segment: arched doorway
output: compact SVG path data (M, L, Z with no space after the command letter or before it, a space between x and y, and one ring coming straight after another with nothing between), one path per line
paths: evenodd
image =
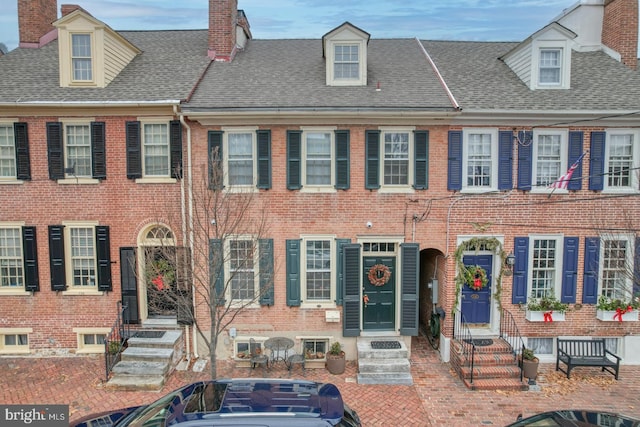
M445 272L446 267L444 254L439 250L431 248L426 248L420 251L420 276L419 309L419 330L421 334L427 337L434 348L439 347L439 340L441 332L441 323L444 319L445 310L443 309L444 301L442 296L444 290L442 286L444 282ZM432 314L436 314L434 320Z

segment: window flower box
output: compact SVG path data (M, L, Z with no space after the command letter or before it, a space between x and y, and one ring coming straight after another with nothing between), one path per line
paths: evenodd
M530 322L544 322L548 323L559 322L565 321L565 312L553 311L554 310L542 311L526 310L526 319Z
M635 309L629 311L621 310L602 310L598 309L596 313L597 320L605 321L626 322L633 321L638 321L638 316L639 310Z

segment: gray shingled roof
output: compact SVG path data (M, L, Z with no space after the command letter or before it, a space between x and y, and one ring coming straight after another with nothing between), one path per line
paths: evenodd
M393 39L371 40L368 45L368 86L335 87L326 85L325 60L322 56L322 40L297 39L293 40L250 40L244 51L239 52L231 63L216 62L209 70L190 101L183 107L184 111L217 110L316 110L329 109L352 110L387 109L452 111L453 106L444 89L422 51L419 42L413 39ZM377 82L380 82L381 91L376 91Z
M567 90L530 90L503 61L497 59L513 48L518 43L486 42L422 41L424 46L434 61L456 99L464 110L575 110L640 110L640 73L632 70L602 52L572 52L571 88Z
M8 54L0 57L0 103L29 102L147 102L167 100L185 100L210 61L207 55L207 30L187 30L185 31L124 31L119 33L142 51L106 88L60 88L59 83L58 56L58 45L57 40L39 49L15 49Z

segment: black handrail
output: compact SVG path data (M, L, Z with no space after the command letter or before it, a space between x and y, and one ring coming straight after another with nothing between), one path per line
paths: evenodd
M461 311L458 309L454 315L454 339L457 340L461 348L463 354L470 368L470 378L469 380L472 385L474 376L474 368L476 347L474 343L473 337L468 326L465 318Z
M126 342L130 335L130 326L128 320L124 318L128 315L127 305L123 306L121 301L118 301L118 314L109 334L105 336L104 340L105 352L105 367L106 381L108 381L111 372L116 364L120 361L122 352L126 345Z
M518 362L518 366L520 367L520 380L523 381L523 365L521 359L523 352L524 354L525 347L524 342L520 334L513 316L509 311L502 309L500 328L500 336L504 341L508 343L515 358Z

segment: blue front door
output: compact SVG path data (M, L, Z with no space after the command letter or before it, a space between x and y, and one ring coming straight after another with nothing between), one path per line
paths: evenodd
M474 256L463 256L463 262L465 266L472 266L477 265L481 267L486 271L488 282L487 286L479 290L475 290L467 285L463 285L461 296L461 309L467 323L471 323L480 324L489 323L490 319L491 297L491 292L492 276L491 277L493 255L476 255Z

